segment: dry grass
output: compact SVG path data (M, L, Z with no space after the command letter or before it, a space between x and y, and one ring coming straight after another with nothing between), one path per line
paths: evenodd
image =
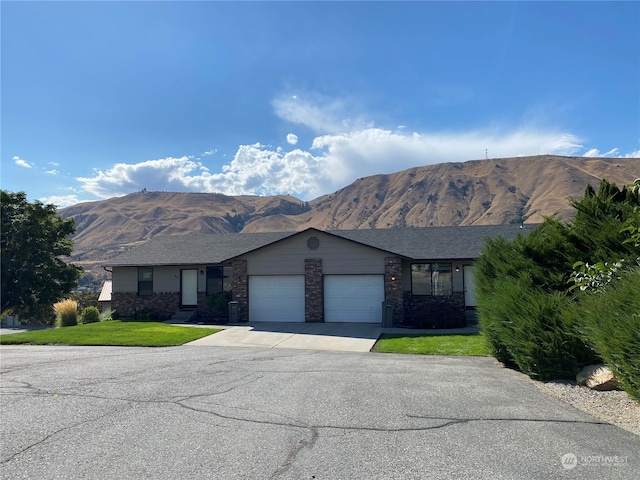
M76 301L69 299L53 304L53 308L56 314L56 327L63 327L77 325L78 321L78 305Z

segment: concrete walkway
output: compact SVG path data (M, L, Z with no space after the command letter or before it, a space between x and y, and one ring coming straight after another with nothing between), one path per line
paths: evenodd
M440 330L423 330L400 328L389 328L383 329L380 324L364 323L301 323L265 322L252 324L234 325L220 325L223 331L194 341L187 344L194 346L220 346L278 348L338 351L366 352L370 351L381 334L422 335L470 334L479 332L478 327L469 327L460 329Z

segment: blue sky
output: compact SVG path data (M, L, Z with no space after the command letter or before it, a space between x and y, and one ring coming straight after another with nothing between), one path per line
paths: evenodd
M230 194L289 194L307 200L332 192L361 177L435 163L546 153L581 156L640 157L640 2L20 2L2 1L1 8L1 186L61 207L146 190L212 192Z

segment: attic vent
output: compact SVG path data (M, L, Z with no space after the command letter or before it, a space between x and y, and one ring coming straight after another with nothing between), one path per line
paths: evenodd
M314 236L313 236L308 239L307 244L308 248L314 250L318 248L320 243L318 238Z

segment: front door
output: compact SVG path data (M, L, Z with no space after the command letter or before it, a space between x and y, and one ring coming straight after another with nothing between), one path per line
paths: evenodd
M190 306L197 306L197 295L198 279L197 275L198 273L197 269L189 269L187 270L181 270L181 304L183 307Z
M478 305L476 303L475 288L475 281L474 277L475 273L475 266L471 265L463 265L464 287L465 308L474 308Z

